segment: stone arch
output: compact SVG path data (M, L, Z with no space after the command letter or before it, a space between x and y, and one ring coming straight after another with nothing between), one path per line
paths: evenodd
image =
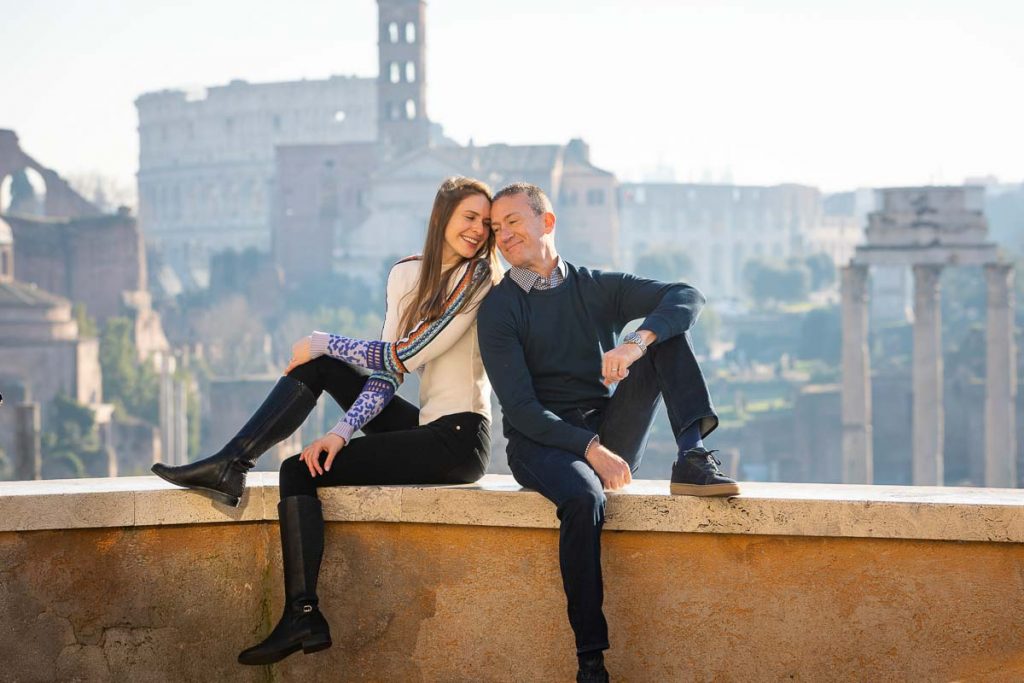
M45 167L22 150L15 131L0 129L0 187L7 186L13 200L16 193L14 189L20 176L26 178L38 196L40 189L43 195L38 212L29 212L41 216L70 218L102 215L100 209L80 195L62 178L54 171ZM8 211L8 206L0 205L0 211ZM18 207L10 207L16 212Z

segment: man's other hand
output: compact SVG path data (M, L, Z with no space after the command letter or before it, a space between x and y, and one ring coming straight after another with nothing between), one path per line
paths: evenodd
M630 343L620 345L605 353L602 358L602 381L607 387L626 378L629 373L628 368L643 356L642 350L635 344Z
M586 459L596 472L606 490L615 491L631 483L632 479L629 466L622 458L601 444L596 443L587 450Z

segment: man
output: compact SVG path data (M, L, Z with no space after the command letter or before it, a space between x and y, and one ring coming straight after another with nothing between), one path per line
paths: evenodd
M600 560L600 532L604 522L605 490L616 490L628 484L639 465L660 398L664 399L680 452L671 474L671 493L707 496L737 495L738 484L719 472L714 454L703 447L702 439L719 423L687 335L705 302L702 294L687 284L654 282L628 274L593 271L564 262L555 250L555 217L549 199L538 186L517 182L496 193L490 214L498 246L511 269L482 304L477 324L483 362L503 409L509 467L519 484L539 492L555 504L560 522L560 565L579 662L577 681L608 681L602 652L609 647L606 622L602 610L603 593ZM615 339L628 322L642 318L640 328L616 345Z

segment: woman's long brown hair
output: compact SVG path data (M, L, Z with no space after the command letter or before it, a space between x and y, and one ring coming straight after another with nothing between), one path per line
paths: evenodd
M460 257L459 261L446 272L443 268L443 254L446 228L460 202L467 197L477 194L482 195L490 201L492 194L490 187L481 181L467 177L455 176L447 179L442 183L435 197L423 250L422 261L418 284L412 299L401 318L399 328L401 336L407 336L420 321L430 322L439 318L443 314L452 276L468 259ZM491 282L496 282L501 273L496 251L496 242L493 232L488 229L485 241L473 258L484 259L489 266ZM485 280L476 280L463 301L467 303L473 300Z

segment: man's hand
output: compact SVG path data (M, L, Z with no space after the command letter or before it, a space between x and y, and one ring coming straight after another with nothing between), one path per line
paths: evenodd
M607 387L624 379L629 375L628 368L643 356L643 352L638 345L630 343L620 345L604 354L602 360L602 381Z
M314 441L302 451L300 458L307 466L312 477L330 470L333 460L338 453L346 444L345 439L333 433L328 433L323 437ZM320 463L319 458L321 452L327 452L327 457L322 467Z
M299 339L292 345L292 354L288 364L284 371L285 376L296 367L312 360L311 345L311 336L307 336Z
M611 491L618 490L632 482L630 469L627 463L619 456L599 443L595 443L587 450L586 459L598 475L605 489Z

